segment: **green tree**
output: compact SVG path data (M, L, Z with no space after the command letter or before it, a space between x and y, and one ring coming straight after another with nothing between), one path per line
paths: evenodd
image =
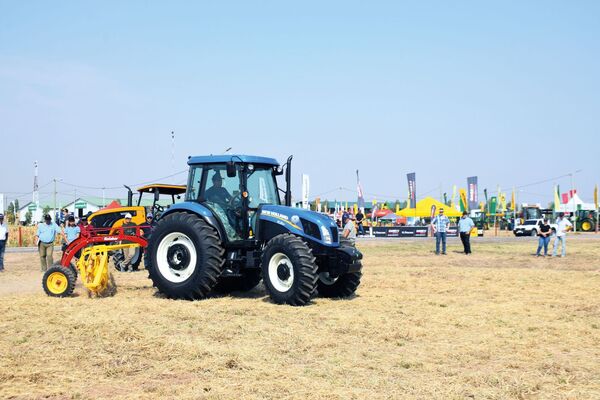
M32 215L31 211L28 210L25 215L25 224L27 225L31 225L32 219Z
M14 224L15 222L15 213L14 206L13 202L11 202L8 207L7 210L7 214L6 216L9 224Z
M51 207L47 205L43 209L43 215L45 215L50 214L51 208Z

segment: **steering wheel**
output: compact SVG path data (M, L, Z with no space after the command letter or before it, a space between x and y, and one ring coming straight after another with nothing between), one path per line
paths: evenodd
M238 192L238 193L231 197L231 198L228 203L228 208L230 209L234 209L241 208L242 204L241 192Z
M155 204L152 209L153 213L156 219L164 210L164 208L162 205L156 204Z

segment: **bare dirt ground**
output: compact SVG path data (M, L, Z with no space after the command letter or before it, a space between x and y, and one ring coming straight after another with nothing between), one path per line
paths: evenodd
M65 299L48 298L43 292L36 254L6 254L6 272L0 274L0 398L17 399L184 399L281 398L354 399L587 399L600 398L600 240L593 236L570 237L567 259L533 258L536 245L534 239L474 240L474 255L466 257L458 252L460 244L451 240L449 256L432 255L433 240L407 241L397 240L365 241L358 244L365 254L363 282L353 300L315 299L314 304L301 308L273 305L261 285L252 292L194 302L168 300L156 295L144 271L115 274L119 291L113 298L88 299L80 285L75 292L80 295Z

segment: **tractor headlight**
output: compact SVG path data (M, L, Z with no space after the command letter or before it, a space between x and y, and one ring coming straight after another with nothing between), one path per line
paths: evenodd
M330 244L332 244L332 241L331 234L328 228L324 226L321 225L320 228L322 239L325 243Z

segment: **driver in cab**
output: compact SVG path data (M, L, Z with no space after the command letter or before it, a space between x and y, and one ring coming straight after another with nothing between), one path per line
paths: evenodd
M207 201L215 203L224 204L228 204L231 200L231 196L227 190L222 187L223 179L218 171L212 176L213 185L205 191L205 197Z

